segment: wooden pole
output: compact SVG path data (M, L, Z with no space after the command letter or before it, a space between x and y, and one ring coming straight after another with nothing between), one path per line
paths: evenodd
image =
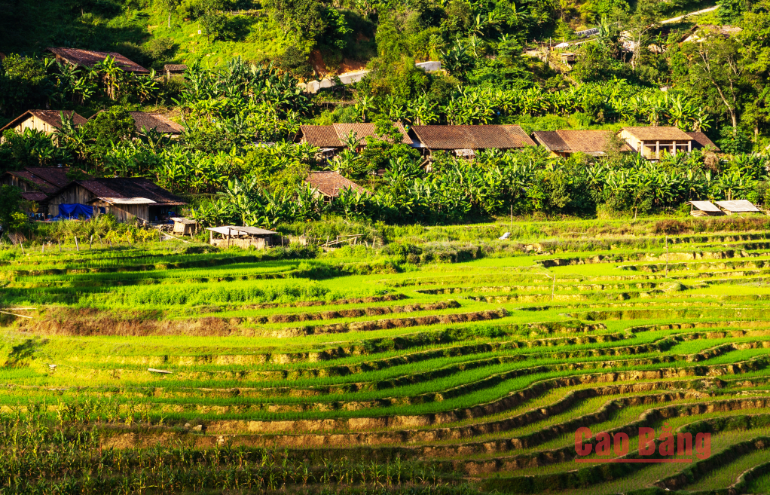
M77 237L75 236L74 238L76 246L76 249L79 253L79 246Z
M513 215L513 207L511 203L510 212L510 235L512 235Z
M665 239L666 260L665 275L667 278L668 276L668 260L669 256L668 245L668 236L666 236Z

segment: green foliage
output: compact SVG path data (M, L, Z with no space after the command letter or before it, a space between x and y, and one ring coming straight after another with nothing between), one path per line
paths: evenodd
M51 83L48 76L45 64L37 59L11 54L0 63L0 109L4 114L15 115L31 108L44 107L47 98L52 90Z
M4 233L14 232L23 227L26 222L26 216L21 210L21 205L22 201L21 190L15 187L8 185L0 185L0 224L3 228Z
M108 110L99 113L85 124L82 129L83 138L90 143L89 153L92 159L97 162L101 162L109 151L115 144L131 140L136 135L135 123L128 111L120 107L113 107Z

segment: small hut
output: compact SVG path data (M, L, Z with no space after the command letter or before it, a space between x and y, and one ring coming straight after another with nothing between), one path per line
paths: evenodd
M575 53L567 52L561 54L561 62L568 65L576 62L576 57Z
M164 64L164 71L166 75L166 79L169 80L174 76L183 75L189 66L182 64Z
M171 219L174 223L173 233L183 235L193 235L197 229L197 221L182 217L172 217Z
M275 237L280 233L254 227L238 226L223 226L219 227L206 228L210 233L210 244L214 246L227 248L233 246L243 248L248 248L253 247L257 249L265 249L274 245ZM215 233L219 236L215 238Z
M747 200L733 200L731 201L717 201L716 205L720 207L727 215L750 213L763 213L757 207Z
M709 201L690 201L688 202L691 206L691 215L696 217L707 216L720 216L726 214L715 205Z

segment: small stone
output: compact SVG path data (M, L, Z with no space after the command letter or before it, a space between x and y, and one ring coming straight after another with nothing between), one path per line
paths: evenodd
M195 431L202 432L203 430L203 425L198 425L192 428L194 432Z

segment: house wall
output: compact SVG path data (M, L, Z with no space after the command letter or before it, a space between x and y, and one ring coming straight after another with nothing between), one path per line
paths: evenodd
M77 203L87 205L95 196L89 191L79 185L75 184L75 185L66 189L53 197L49 198L49 205L48 210L50 215L58 215L58 204L73 204Z
M617 135L627 144L631 147L634 153L640 154L645 158L651 160L656 160L663 156L664 151L671 154L673 149L673 145L676 144L676 152L687 152L692 149L692 141L678 141L666 140L644 141L642 146L642 141L633 136L624 129Z
M55 127L41 120L35 116L31 116L23 121L13 129L20 133L23 133L25 129L30 129L40 131L48 134L52 134L56 131Z
M92 203L94 210L94 215L96 216L101 214L112 214L118 222L125 223L131 222L136 219L148 221L149 215L149 210L148 205L115 205L107 203L103 201L96 201ZM102 207L105 211L102 213Z
M37 191L32 187L25 181L17 177L10 175L6 175L0 180L0 184L5 185L9 185L14 186L20 188L24 192L31 191Z
M221 239L215 238L210 239L210 244L213 246L225 248L230 247L237 247L247 249L252 247L256 249L265 249L270 246L269 240L264 238L230 238L229 240L226 238Z

